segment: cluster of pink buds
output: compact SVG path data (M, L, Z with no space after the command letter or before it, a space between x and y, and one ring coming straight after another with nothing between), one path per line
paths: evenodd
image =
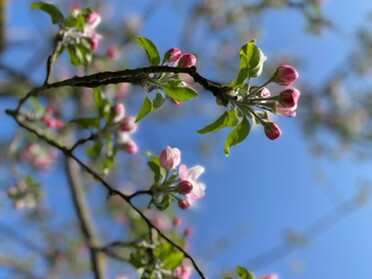
M122 150L130 154L134 154L138 152L138 147L134 140L131 138L131 134L137 130L137 125L135 122L135 117L131 116L125 116L125 110L123 104L117 104L112 107L113 115L114 115L113 122L118 123L119 131L118 142Z
M19 180L16 185L9 187L7 192L9 197L13 200L13 205L15 209L30 208L34 208L42 197L42 193L40 191L39 187L35 187L34 185L28 185L25 180Z
M57 157L57 152L56 154L55 150L51 150L47 151L42 149L40 145L36 143L32 143L26 147L27 148L23 150L20 155L20 159L24 162L29 163L34 167L38 169L46 171L51 169Z
M60 129L64 127L64 122L62 119L54 117L55 112L55 108L53 106L49 106L46 111L45 115L42 117L42 121L46 127L54 129Z
M188 260L184 260L181 266L180 266L175 269L174 274L178 277L176 278L183 279L189 279L191 275L192 271L191 265L189 261Z
M172 48L165 53L164 58L164 63L172 64L172 62L174 66L183 67L191 67L196 65L196 59L195 55L191 54L186 54L188 53L183 54L181 50L177 48Z
M97 25L101 22L101 18L99 14L96 12L92 12L92 13L85 15L85 19L86 23L85 25L84 32L89 38L88 40L91 47L92 51L96 51L98 49L99 43L100 38L101 40L101 35L97 33L95 29L96 29Z
M174 170L178 167L178 178L173 184L175 183L174 192L185 196L181 198L175 195L171 195L178 201L178 206L182 209L187 209L191 204L191 200L201 199L205 194L205 184L197 181L199 177L205 170L202 166L195 166L189 169L183 164L180 165L181 161L181 153L178 148L174 148L167 146L161 153L159 157L160 166L167 170L167 172Z
M296 89L290 87L285 89L278 94L274 96L272 96L269 90L265 87L262 87L258 89L254 89L252 94L253 99L249 99L255 105L260 108L268 110L276 114L286 116L295 117L296 115L297 104L300 96L300 92ZM269 82L273 82L283 86L289 86L298 79L298 72L292 67L288 65L280 65L276 70L273 76ZM265 134L270 140L274 140L280 137L282 133L278 125L272 122L263 120L261 119L264 129Z

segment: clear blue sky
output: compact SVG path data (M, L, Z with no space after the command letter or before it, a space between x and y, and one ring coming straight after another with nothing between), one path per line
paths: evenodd
M359 162L352 156L342 156L338 159L314 158L310 152L308 141L299 126L301 119L278 119L284 135L275 142L268 141L260 128L254 130L245 142L232 149L232 154L227 158L223 153L223 140L227 133L222 131L209 139L215 143L215 149L210 157L198 157L194 143L198 142L200 136L195 131L219 115L220 111L210 111L196 119L171 119L154 131L151 120L145 120L135 138L140 142L142 151L154 147L144 138L151 130L159 141L156 146L175 145L184 151L184 161L189 166L200 164L207 167L202 179L207 185L207 196L198 202L198 209L181 212L196 229L191 241L191 250L206 269L207 274L213 275L224 269L246 264L250 258L281 243L287 230L301 231L318 219L334 209L336 205L351 198L356 193L359 182L364 179L370 179L371 162ZM278 55L296 53L306 62L298 69L302 78L320 86L322 81L338 66L355 42L351 34L366 21L367 12L372 11L372 2L366 0L352 1L329 0L324 2L324 13L336 26L337 32L326 31L320 38L303 33L304 23L301 17L293 11L270 11L263 17L264 31L258 43L270 60ZM266 273L278 273L282 279L311 279L315 278L340 279L349 278L372 279L370 264L372 257L372 206L367 204L303 247L274 263L259 269L252 269L259 275ZM179 19L185 20L186 15L168 3L153 15L141 35L151 37L163 51L178 44L181 35L177 31L180 25ZM9 17L10 27L20 26L30 20L42 20L29 13L27 6L14 1L10 3L12 13ZM216 248L215 241L223 238L233 242L232 247L216 255L209 255ZM326 186L320 187L314 178L320 171L326 176ZM16 61L10 53L6 60L16 67L22 65L22 55ZM183 106L191 112L198 107L195 100ZM121 12L126 15L142 8L136 5ZM301 107L307 104L300 104L298 111L301 116ZM202 61L205 68L209 61ZM169 32L160 32L164 28ZM5 136L4 130L0 135Z

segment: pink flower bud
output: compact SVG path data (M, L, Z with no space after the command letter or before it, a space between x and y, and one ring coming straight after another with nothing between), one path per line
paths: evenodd
M264 131L266 135L270 140L274 140L280 137L282 133L278 125L272 122L267 122L264 126Z
M134 154L138 152L138 148L137 144L132 140L130 138L128 141L122 144L122 150L130 154Z
M58 129L60 129L64 127L64 121L62 119L58 118L56 118L55 120L54 118L53 128Z
M99 23L100 23L101 19L100 15L96 12L92 12L92 13L85 15L86 24L88 24L90 28L94 29Z
M159 160L161 166L169 170L170 170L176 167L180 164L181 160L181 153L179 149L177 148L172 148L168 146L160 153Z
M178 62L182 54L181 50L176 48L171 48L165 53L164 57L164 61L167 62Z
M125 116L120 122L119 127L120 125L120 130L123 131L130 133L132 133L136 131L137 129L137 124L135 122L135 118L131 116Z
M178 185L178 192L181 194L188 194L192 192L193 188L193 187L192 183L187 180L182 180Z
M271 94L268 88L264 87L263 87L260 93L260 95L264 98L268 98L272 95Z
M267 274L265 275L264 275L260 278L263 279L279 279L279 277L275 274Z
M185 210L186 209L190 206L190 202L186 199L179 199L178 201L178 205L181 209Z
M181 218L180 217L176 217L174 218L172 224L173 222L173 226L179 226L182 222Z
M115 45L110 45L109 47L108 45L107 52L107 56L113 60L115 60L119 59L120 55L119 51Z
M297 90L293 88L289 88L279 93L279 102L283 107L290 108L295 107L300 96L300 92Z
M279 84L284 86L288 86L297 80L299 76L298 72L292 67L288 65L280 65L274 74L274 79L273 81Z
M294 117L296 116L296 110L295 112L296 106L289 108L283 106L277 103L275 103L275 113L281 115L285 116Z
M89 38L89 43L92 50L92 51L96 51L98 49L99 45L100 36L94 33L90 39Z
M193 232L191 228L186 228L184 234L186 236L188 236L192 235Z
M124 104L117 104L113 106L112 109L114 115L113 122L116 123L121 121L122 120L123 120L125 113L125 109L123 105Z
M191 67L196 65L196 57L192 54L185 54L183 55L182 55L178 62L178 66L181 67Z
M55 113L55 107L51 105L50 106L49 105L47 109L46 109L48 113L52 113L51 114Z

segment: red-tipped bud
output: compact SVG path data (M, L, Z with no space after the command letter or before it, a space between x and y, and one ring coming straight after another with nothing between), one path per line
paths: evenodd
M293 88L289 88L279 93L279 102L283 107L290 108L297 106L297 102L300 96L300 92L297 90Z
M187 180L182 180L178 185L178 192L181 194L186 194L184 195L191 193L192 189L193 191L193 187L192 183Z
M135 118L131 116L125 116L120 122L119 127L120 125L120 130L123 131L130 133L132 133L136 131L137 129L137 124L135 122Z
M115 45L111 45L107 47L107 56L113 60L116 60L120 58L120 54L118 49Z
M90 48L91 46L92 51L96 51L98 49L99 45L99 41L101 38L101 36L96 33L93 33L93 34L89 40Z
M272 95L271 94L268 88L265 87L264 86L260 92L260 95L264 98L268 98Z
M100 15L96 12L92 12L92 13L85 15L85 20L87 25L88 24L90 28L94 28L100 23L101 19Z
M181 160L181 153L179 149L177 148L172 148L168 146L160 153L159 159L160 165L166 169L170 170L176 167L180 164Z
M190 202L186 199L179 199L178 201L178 205L181 209L185 210L186 209L190 206Z
M134 154L138 152L138 148L137 144L132 140L130 138L128 141L122 144L122 150L130 154Z
M185 54L183 55L182 55L178 62L178 66L183 67L191 67L196 65L196 57L192 54Z
M297 80L299 76L298 72L292 67L288 65L280 65L277 69L274 75L274 79L273 81L279 84L284 86L288 86Z
M264 275L260 278L263 279L279 279L279 277L275 274L267 274L265 275Z
M116 123L121 121L124 117L125 113L125 109L123 104L117 104L112 107L112 111L114 115L113 122Z
M182 222L181 218L180 217L176 217L174 218L172 224L173 222L173 226L179 226Z
M165 53L164 57L164 61L167 62L178 62L178 61L182 55L182 53L180 49L176 48L171 48Z
M186 236L188 236L192 235L193 232L191 228L186 228L184 234Z
M282 132L278 125L272 122L267 122L264 126L264 131L266 135L270 140L274 140L280 137L282 133Z

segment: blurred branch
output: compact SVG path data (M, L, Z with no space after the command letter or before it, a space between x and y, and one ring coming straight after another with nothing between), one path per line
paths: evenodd
M4 266L14 271L15 272L23 274L26 277L24 278L33 279L40 279L42 278L38 277L35 275L30 271L30 267L25 263L20 262L18 258L14 258L4 254L0 254L0 266Z
M65 160L65 166L71 191L74 207L79 220L80 226L86 242L89 247L92 267L93 272L96 279L101 279L106 278L105 273L105 257L103 253L97 248L100 247L100 242L95 230L86 199L84 197L83 186L81 181L80 176L76 163L70 158L66 157Z

